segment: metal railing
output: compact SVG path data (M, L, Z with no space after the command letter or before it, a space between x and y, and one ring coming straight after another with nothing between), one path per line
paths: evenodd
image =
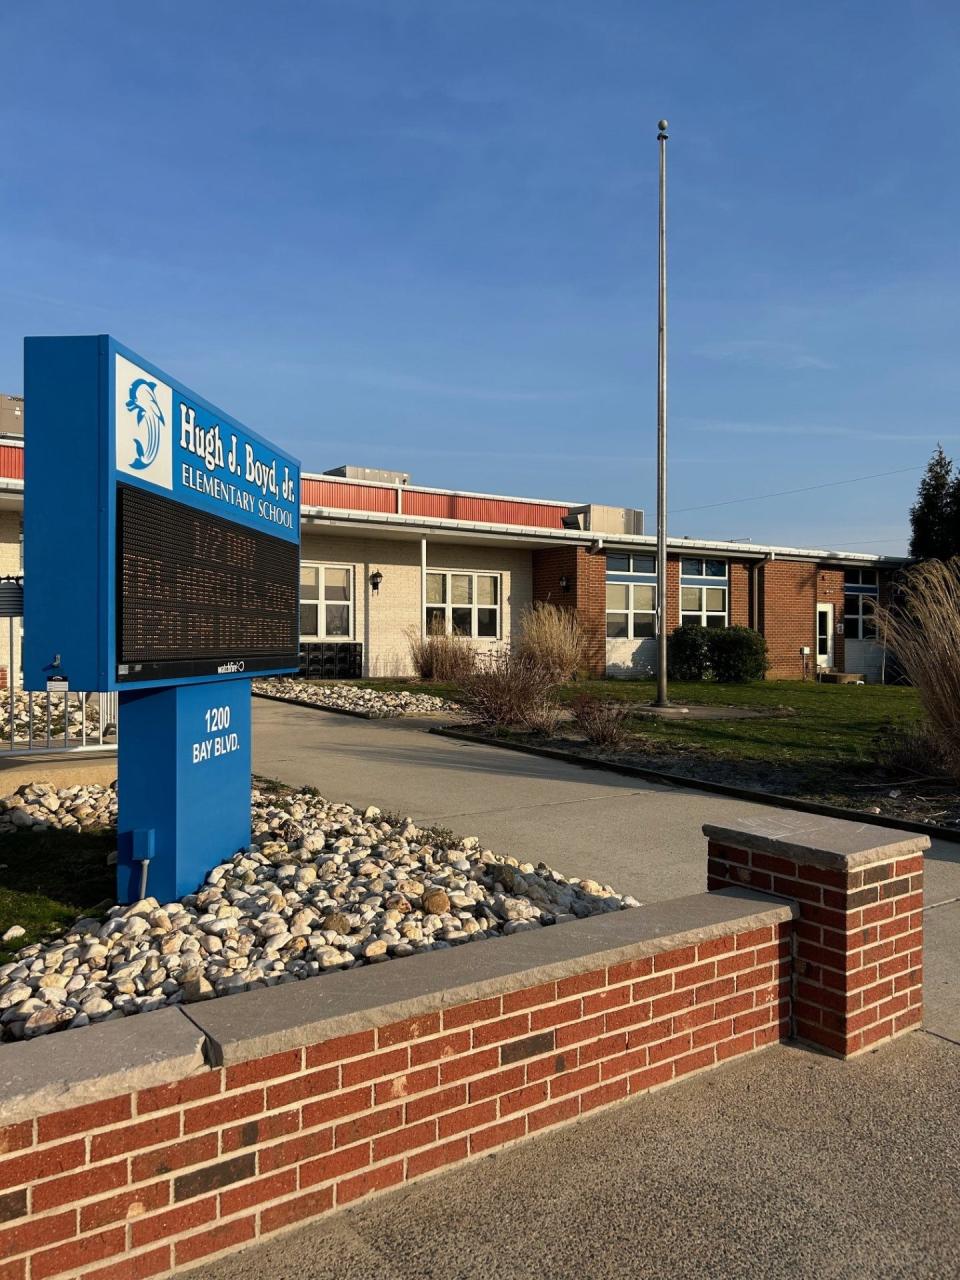
M117 693L55 692L31 692L22 689L20 653L23 617L8 613L5 661L8 687L0 690L0 754L101 751L117 748L118 697Z

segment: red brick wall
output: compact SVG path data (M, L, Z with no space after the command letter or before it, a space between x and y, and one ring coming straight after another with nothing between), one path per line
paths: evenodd
M203 1073L174 1083L56 1112L0 1130L0 1266L2 1280L82 1276L86 1280L136 1280L161 1275L451 1165L780 1040L788 1033L791 921L721 937L334 1039Z
M752 567L744 562L730 561L728 568L729 594L728 617L730 625L749 627L753 626L752 607Z
M812 563L782 560L765 561L760 568L760 628L766 639L771 665L767 676L771 679L798 679L804 677L804 660L800 651L802 646L811 649L806 661L806 678L814 678L816 668L816 616L817 566Z
M915 854L847 872L710 840L708 860L708 888L747 887L796 899L800 913L794 936L795 955L792 988L794 1031L798 1037L846 1058L922 1024L923 857Z
M806 661L806 678L816 678L817 620L816 609L817 603L834 603L834 629L843 617L844 574L842 569L821 567L811 562L774 560L764 562L760 568L760 628L766 638L771 664L769 679L794 679L804 677L804 660L800 652L801 647L809 647L810 653ZM844 638L834 633L834 666L841 671L844 666Z
M585 547L570 547L535 549L532 556L533 582L533 599L576 609L582 627L587 634L589 643L588 666L590 674L601 677L606 671L606 563L604 554L592 554ZM560 585L560 577L567 577L568 589L565 593Z

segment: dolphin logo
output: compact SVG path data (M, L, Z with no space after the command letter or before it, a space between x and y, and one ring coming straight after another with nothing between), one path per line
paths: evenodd
M134 436L134 444L137 456L130 464L132 469L145 470L155 461L159 450L161 429L165 424L164 416L155 394L157 383L143 378L136 378L129 387L126 409L135 414L138 426L144 429L145 441Z

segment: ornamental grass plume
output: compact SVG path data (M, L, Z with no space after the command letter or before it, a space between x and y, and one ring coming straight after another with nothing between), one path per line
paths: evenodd
M878 637L894 655L917 691L924 717L929 757L925 764L946 770L955 780L960 781L960 556L946 561L930 560L911 568L897 584L892 602L876 609Z
M514 650L521 656L553 673L558 681L567 682L586 665L588 642L575 610L547 602L536 602L522 610Z

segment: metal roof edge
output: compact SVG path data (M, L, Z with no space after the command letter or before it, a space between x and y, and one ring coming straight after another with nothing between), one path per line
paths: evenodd
M589 504L544 498L523 497L412 484L400 484L395 482L370 480L301 471L301 480L305 479L395 490L472 498L528 503L536 505L566 508L578 508Z
M586 545L598 544L606 550L656 547L656 538L652 535L605 534L600 532L508 525L391 513L359 512L335 508L301 506L301 517L329 522L413 529L417 528L492 534L516 537L520 542L534 538L546 538ZM668 547L672 552L709 551L755 560L776 557L807 560L899 565L906 562L907 557L896 557L821 548L801 548L751 543L738 543L706 539L668 538Z

